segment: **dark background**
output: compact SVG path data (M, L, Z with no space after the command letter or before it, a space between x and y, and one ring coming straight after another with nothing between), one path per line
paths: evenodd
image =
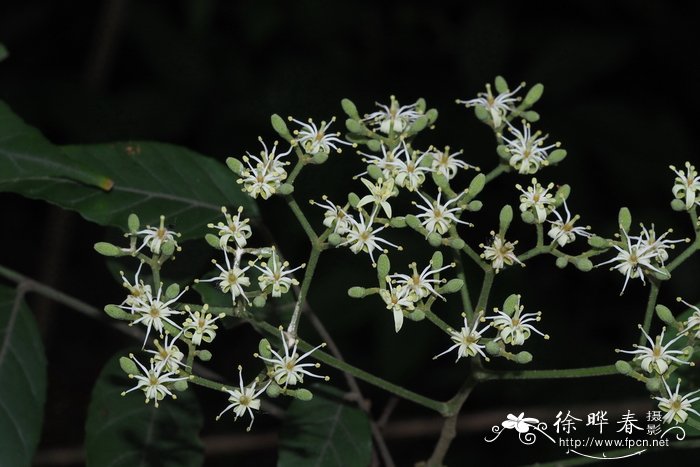
M697 43L698 6L672 2L574 2L545 9L523 2L400 2L134 1L122 0L53 2L25 0L0 5L0 38L12 55L0 65L0 98L58 144L151 140L180 144L219 159L258 150L257 136L274 139L268 120L271 113L320 120L335 115L343 122L340 100L349 96L364 114L394 93L402 104L423 97L441 113L435 130L419 137L416 146L443 145L464 149L466 160L488 171L496 162L492 133L453 100L471 98L499 73L513 84L543 82L546 94L536 107L543 119L535 125L563 143L570 155L562 165L539 173L539 180L573 185L569 206L600 235L612 235L619 206L629 206L636 222L655 223L659 231L674 226L676 239L691 234L686 217L669 210L673 175L667 165L696 160L698 64L693 45ZM527 311L544 311L539 328L553 336L547 343L535 335L525 347L536 356L529 368L554 368L610 364L616 360L615 347L632 348L648 290L632 280L624 296L618 296L624 277L601 268L585 275L570 267L560 272L551 258L537 258L525 269L500 273L489 306L498 306L509 293L522 292ZM430 359L449 344L432 326L408 322L398 336L379 299L350 300L344 292L350 285L373 285L367 259L341 250L323 254L309 302L333 334L349 362L432 397L447 400L459 385L468 363ZM528 448L501 440L491 445L482 440L507 413L524 411L551 422L559 410L571 410L584 418L587 411L638 408L639 415L649 404L644 386L620 376L594 380L521 382L478 386L464 408L465 424L446 461L451 465L491 462L502 465L557 459L564 454L540 443ZM91 246L113 234L72 214L9 194L0 194L2 263L98 306L121 301L122 291ZM57 466L62 454L68 462L82 444L85 410L94 378L111 354L133 343L108 327L37 298L32 303L43 330L51 379L39 459ZM224 402L205 391L200 393L206 419L203 435L212 448L215 434L232 437L206 465L268 465L275 461L275 420L260 414L252 434L245 434L243 423L212 422ZM429 457L436 436L434 414L401 401L390 420L386 438L399 466ZM323 193L337 200L361 186L346 175L362 172L358 156L347 150L324 166L307 169L297 183L298 199L319 227L322 215L304 202ZM477 225L464 235L475 248L496 225L499 206L518 200L513 184L528 180L508 173L485 191L484 211L469 219ZM304 261L308 253L305 237L279 199L260 204L263 215L293 265ZM235 364L246 360L257 339L250 329L235 329L217 338L213 367L233 380ZM697 302L698 265L691 263L676 271L673 282L662 290L661 302L673 306L677 295ZM401 231L391 238L408 246L404 255L392 255L399 270L413 260L425 261L428 253L417 253L416 236ZM516 220L510 237L520 238L519 251L529 248L535 234ZM385 394L363 385L378 417L388 400ZM454 326L460 322L455 299L439 311ZM470 291L476 298L480 277L469 270ZM307 322L301 335L318 342ZM341 388L342 377L327 369Z

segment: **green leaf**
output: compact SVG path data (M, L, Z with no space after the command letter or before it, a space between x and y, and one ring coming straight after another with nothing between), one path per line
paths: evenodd
M203 448L198 436L202 425L202 415L193 391L178 392L176 401L166 396L156 409L152 401L148 404L144 403L145 395L139 390L121 396L121 392L135 386L135 380L128 378L120 367L119 359L124 353L119 353L110 359L103 369L93 389L86 425L86 465L98 467L130 467L134 466L189 467L203 464Z
M339 391L325 386L316 386L313 388L314 398L309 402L294 400L289 406L280 435L279 467L314 466L366 466L370 464L371 452L371 435L369 421L365 413L343 401Z
M46 363L44 351L40 336L32 314L23 301L15 306L16 291L6 287L0 287L0 466L30 466L40 437L46 391Z

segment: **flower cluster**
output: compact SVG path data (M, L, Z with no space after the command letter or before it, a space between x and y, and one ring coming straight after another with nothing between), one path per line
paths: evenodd
M456 103L463 104L467 107L473 107L485 110L490 118L490 122L493 128L499 128L505 122L507 118L515 109L514 105L519 102L522 98L514 96L524 87L525 83L521 83L517 88L512 91L505 89L500 93L494 96L490 83L486 83L486 92L477 93L477 98L466 100L457 100Z
M256 198L259 196L263 199L267 199L276 192L287 177L285 166L289 164L288 162L283 162L282 158L290 154L293 148L293 145L284 153L276 154L278 142L274 141L271 152L261 137L259 140L263 147L259 157L254 156L249 153L242 158L247 167L241 171L241 177L237 181L251 197Z
M394 134L399 135L407 131L414 122L424 114L418 108L418 103L401 106L394 96L390 96L390 105L376 103L380 110L365 115L363 120L378 131L387 134Z
M524 263L521 262L514 253L515 245L517 245L518 241L512 242L506 240L501 234L497 234L493 231L490 232L492 239L490 246L482 244L478 245L485 251L480 256L484 259L491 262L491 266L497 273L506 266L510 266L517 263L524 267Z
M543 166L548 165L548 156L551 149L561 147L559 142L549 145L544 145L548 135L543 136L540 131L532 132L530 124L523 120L521 130L508 122L507 127L508 131L511 135L510 139L501 133L500 137L505 145L505 149L509 156L509 165L521 174L534 174Z

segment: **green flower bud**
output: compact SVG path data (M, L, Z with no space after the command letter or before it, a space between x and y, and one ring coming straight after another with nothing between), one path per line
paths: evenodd
M349 288L348 291L348 295L353 298L362 298L366 296L366 289L363 287L357 286Z
M551 152L547 159L548 160L549 164L553 165L557 164L561 162L565 159L567 155L567 151L563 149L555 149L555 150Z
M496 151L498 155L498 156L507 161L510 159L511 155L509 151L508 150L507 146L503 145L499 145L496 147Z
M131 320L132 315L124 310L113 304L109 304L104 307L104 311L105 311L107 315L114 319L125 320Z
M111 257L123 256L124 252L119 248L111 243L103 242L99 242L94 244L94 249L100 254L104 256Z
M515 311L516 307L518 304L520 298L518 294L511 294L505 299L503 306L503 312L510 316L512 316Z
M381 149L381 142L378 140L368 140L366 144L369 149L373 152L379 152Z
M172 383L172 388L177 391L180 392L186 391L188 387L188 383L187 380L179 380Z
M622 207L619 212L618 217L618 223L625 232L629 231L631 225L632 219L631 214L628 208Z
M509 205L504 205L500 212L499 217L499 233L503 236L507 231L512 221L513 215L513 208Z
M368 168L368 175L372 178L376 180L380 178L384 178L383 174L381 169L375 165L369 165Z
M439 251L435 251L431 258L432 268L437 269L441 268L443 265L444 259L442 253Z
M359 196L353 192L348 193L348 201L351 207L356 208L360 200Z
M536 103L542 96L544 90L544 86L540 83L536 83L528 92L524 100L524 104L528 107L530 107Z
M434 232L428 235L428 241L431 246L435 248L440 247L442 244L442 237L438 234Z
M515 355L515 361L520 364L527 364L531 362L533 358L532 354L526 351L522 351Z
M534 224L536 220L534 215L532 212L528 211L523 211L525 212L521 212L521 218L525 223L530 224Z
M563 269L567 266L568 262L568 259L565 257L558 257L555 262L555 263L558 268Z
M313 395L309 390L304 388L301 388L294 391L294 397L302 401L309 401L313 399Z
M633 369L630 364L627 361L619 360L615 363L615 366L618 372L623 375L627 375L631 373Z
M555 195L554 202L555 200L555 206L558 207L562 204L564 200L567 200L570 195L571 189L570 185L566 184L560 186L557 191Z
M294 189L293 185L292 185L288 183L284 183L282 184L281 184L278 190L279 194L284 195L289 195L293 193Z
M197 350L195 354L200 360L206 362L211 360L212 356L211 352L208 350Z
M228 157L226 160L226 163L230 170L236 174L237 175L241 175L244 170L244 166L242 162L236 158L232 157Z
M171 241L166 241L162 244L161 249L161 254L165 256L170 256L174 254L176 247L176 246L175 242Z
M346 123L346 127L351 133L362 134L364 133L364 129L362 124L357 120L353 119L347 119L345 123Z
M139 218L135 213L131 213L128 217L127 224L130 232L132 233L136 233L140 228L140 222Z
M270 358L272 357L272 353L270 351L270 345L268 340L264 338L259 341L258 349L259 355L266 358Z
M483 203L481 201L477 200L472 200L474 201L469 202L467 208L470 211L475 212L479 211L483 207Z
M485 348L485 349L487 353L493 356L499 356L501 351L501 348L497 341L492 340L486 341Z
M659 393L661 389L662 385L659 377L656 377L652 378L648 378L646 382L646 387L649 392L654 393Z
M454 293L458 292L462 289L464 285L464 281L460 279L455 278L448 281L444 286L439 289L445 293Z
M180 290L179 284L175 283L172 284L166 288L165 293L165 298L169 300L174 298L179 294Z
M432 125L437 119L438 117L438 111L435 109L430 109L426 112L425 116L426 116L428 120L428 124Z
M659 280L664 281L669 280L671 279L671 275L667 270L666 268L662 267L658 270L662 272L652 271L651 272L655 278L656 277Z
M453 238L455 237L448 239L449 245L450 247L457 250L460 250L464 248L466 244L465 241L460 238Z
M377 273L380 283L384 281L386 276L389 275L391 266L389 258L386 254L382 254L378 259L377 264Z
M263 294L256 296L253 300L253 305L258 308L261 308L265 306L267 298L265 294Z
M421 321L425 318L425 314L423 310L419 309L415 309L407 314L406 317L411 320L416 322Z
M583 272L587 272L591 271L593 267L593 263L587 258L577 258L574 262L574 266L578 269Z
M686 210L686 207L685 202L679 199L675 199L671 201L671 207L674 211L681 212Z
M279 385L277 385L274 381L267 387L266 391L266 395L271 398L275 398L279 397L281 393L281 389Z
M333 246L337 246L343 242L343 239L339 234L335 233L331 233L328 238L328 240L329 244Z
M119 364L122 370L128 375L136 375L141 374L135 362L131 358L125 357L120 357Z
M343 110L351 119L360 120L360 116L359 115L356 107L354 103L349 99L345 98L341 100L341 106Z
M419 117L410 127L410 132L413 133L417 133L425 129L428 124L428 119L426 115Z
M313 156L311 160L311 163L320 165L321 164L325 163L328 159L329 158L329 154L325 152L319 152Z
M610 242L607 240L599 236L595 235L594 235L588 238L588 244L592 247L596 249L605 249L610 247Z
M490 114L488 110L483 106L479 105L475 105L474 108L474 112L477 119L481 121L484 121L490 118Z
M423 228L422 227L420 220L415 216L411 214L410 214L405 217L406 224L411 228L415 230L419 231Z
M427 105L425 99L421 97L416 101L415 106L416 111L421 112L425 112L426 107Z
M207 243L212 247L218 249L220 249L220 242L219 237L213 234L209 233L207 233L204 238Z
M676 325L677 321L672 313L669 308L661 304L657 304L655 308L656 313L659 318L664 322L670 325Z
M404 217L398 216L397 217L393 217L390 221L390 225L395 228L402 228L406 227L406 222Z
M451 189L449 184L449 180L442 174L437 172L433 172L432 175L433 180L437 186L443 189L443 190L450 191Z
M522 114L525 119L529 122L537 122L540 118L540 114L534 111L527 111Z
M485 185L485 175L482 173L478 173L471 181L468 190L468 194L470 198L476 197L483 189Z
M289 131L285 122L278 114L273 114L270 118L273 129L283 138L288 141L292 140L293 138Z
M509 88L506 81L502 76L499 75L495 77L495 81L494 82L496 91L500 94L509 92Z

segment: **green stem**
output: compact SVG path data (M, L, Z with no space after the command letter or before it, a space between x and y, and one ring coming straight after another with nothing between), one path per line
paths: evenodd
M302 159L303 156L299 156L299 160L292 170L288 177L286 181L288 184L292 185L299 174L304 165L305 165Z
M489 173L485 175L485 183L488 183L492 181L503 173L507 171L509 168L509 166L505 164L499 164L496 168L492 169Z
M428 309L422 309L429 321L430 321L441 329L448 334L450 334L450 329L453 329L448 324L436 315L435 313Z
M321 251L315 244L311 251L308 261L306 265L304 277L300 289L295 306L294 311L287 330L295 338L297 334L298 325L303 307L312 281Z
M567 369L535 370L525 370L519 371L515 370L501 371L482 368L475 371L475 378L479 381L504 380L528 380L551 379L578 378L614 375L620 374L613 363L613 365Z
M658 296L659 290L659 286L655 280L651 279L651 286L650 290L643 323L643 330L648 334L651 325L651 321L653 316ZM642 334L639 339L639 345L643 345L646 341L646 337Z
M465 313L467 314L467 318L471 321L473 313L473 308L470 297L464 268L461 256L459 251L454 250L453 254L456 266L456 276L463 281L463 285L460 290L460 294Z
M677 267L685 261L697 251L700 249L700 227L697 223L697 210L694 205L689 212L690 218L693 228L695 234L695 238L689 246L681 253L666 267L667 271L672 272Z
M486 272L491 268L485 263L482 260L478 253L471 248L470 246L465 243L465 245L462 249L480 268Z
M544 247L544 239L543 228L542 224L538 223L536 223L536 232L537 240L536 245L539 249Z
M307 236L313 245L318 241L318 237L314 230L308 221L306 217L292 195L286 195L285 198L288 205L301 225Z
M493 270L488 270L490 271L485 272L481 290L476 307L477 312L481 311L485 311L488 302L488 298L493 284L495 273Z

